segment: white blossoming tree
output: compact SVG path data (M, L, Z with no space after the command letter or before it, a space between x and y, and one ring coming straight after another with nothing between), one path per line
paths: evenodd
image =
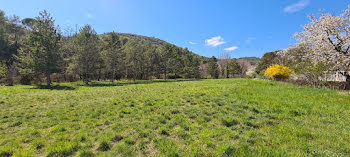
M319 16L308 16L311 22L304 26L304 31L295 35L295 36L299 43L296 45L303 46L307 46L309 50L306 52L304 57L311 60L316 64L320 62L326 62L333 66L328 70L340 71L346 78L346 88L350 90L350 5L348 9L344 10L342 14L338 16L336 16L326 13L321 12Z

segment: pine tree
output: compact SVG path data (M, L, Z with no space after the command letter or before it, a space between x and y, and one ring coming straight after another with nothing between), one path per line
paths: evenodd
M197 57L192 53L190 52L186 49L184 49L184 64L183 73L186 78L199 78L200 76L200 72L199 68L200 64L198 57Z
M131 39L126 43L125 48L126 57L125 60L127 64L126 63L127 77L130 78L131 76L134 81L138 78L142 78L143 76L143 59L144 57L142 52L144 52L144 49L142 41L139 41L135 39Z
M212 56L209 61L208 66L208 72L211 76L212 78L216 78L216 80L219 76L219 71L216 57Z
M146 77L144 78L151 80L152 78L152 76L156 75L156 71L158 67L159 68L158 60L158 56L156 47L151 44L152 43L147 42L145 46L146 46L145 57L145 71Z
M97 34L92 28L90 25L85 25L84 27L80 29L79 34L75 35L72 40L73 48L75 52L75 54L73 58L73 62L70 66L77 71L84 80L84 84L88 85L89 81L89 80L95 73L98 68L98 63L101 59L101 56L99 52L99 44L100 40Z
M172 46L172 52L169 57L169 60L168 58L170 65L169 63L170 72L174 74L175 80L183 71L184 64L183 61L183 53L181 48L174 46Z
M113 33L109 33L104 40L104 46L103 55L104 61L107 67L107 71L109 72L112 84L114 82L116 74L118 70L118 66L121 64L122 54L122 43L117 33L111 32Z
M33 24L32 30L26 35L22 41L22 46L20 50L17 58L18 64L22 73L44 74L46 78L47 86L51 88L51 81L50 77L52 73L59 72L58 66L62 58L59 52L59 44L61 36L58 32L54 24L54 20L48 12L44 11L39 13L41 14L38 16Z
M159 48L159 52L161 60L160 65L161 63L161 68L163 72L164 76L164 79L168 78L167 77L167 75L170 71L171 73L171 65L170 60L171 62L171 58L173 55L173 45L167 43L165 44L161 47Z
M237 63L236 59L233 59L228 66L228 76L231 76L229 75L233 76L239 74L243 73L242 72L242 68L238 62Z

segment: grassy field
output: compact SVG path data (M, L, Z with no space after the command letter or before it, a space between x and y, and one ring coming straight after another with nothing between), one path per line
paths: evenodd
M53 90L43 89L36 86L18 86L10 87L0 86L0 156L126 156L286 156L350 156L350 92L325 89L316 89L296 86L284 83L260 80L238 79L227 79L225 80L184 80L165 82L138 81L136 85L129 82L118 82L118 86L113 86L109 84L96 83L89 86L82 86L77 83L61 84Z

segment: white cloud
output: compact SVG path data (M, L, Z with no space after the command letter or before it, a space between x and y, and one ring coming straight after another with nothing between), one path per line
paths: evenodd
M87 18L92 19L90 18L94 18L93 17L91 13L88 13L87 16Z
M189 44L194 45L198 44L197 43L190 41Z
M310 1L311 0L302 0L298 1L298 2L285 7L284 10L285 13L294 13L300 11L309 5Z
M215 47L226 43L222 37L220 36L216 36L218 37L213 37L210 39L205 40L206 45L209 46Z
M238 49L238 47L236 46L233 46L231 47L223 49L226 51L233 51Z

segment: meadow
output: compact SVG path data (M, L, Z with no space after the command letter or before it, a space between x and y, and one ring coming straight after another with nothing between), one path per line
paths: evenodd
M298 156L350 156L350 92L346 91L301 87L285 83L264 80L242 79L228 79L220 80L209 79L202 80L136 81L119 81L114 86L107 82L97 82L85 87L82 82L56 84L54 89L46 89L42 86L17 85L12 87L0 86L0 156L150 156Z

